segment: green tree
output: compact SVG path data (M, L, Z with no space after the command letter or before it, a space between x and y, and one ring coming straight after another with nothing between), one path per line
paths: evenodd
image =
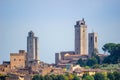
M102 49L104 50L102 51L108 52L110 55L103 60L103 63L106 63L111 64L109 63L115 64L120 63L120 44L110 43L108 43L104 45Z
M78 64L82 67L86 66L86 62L84 61L80 58L77 63Z
M66 76L64 74L64 80L73 80L71 79L70 79Z
M55 80L65 80L66 79L65 76L61 75L57 75L57 79Z
M44 80L52 80L52 79L49 75L45 75L44 78Z
M68 77L69 80L72 80L74 77L74 75L70 73L68 73L64 76Z
M33 80L44 80L43 76L41 75L34 75L32 79Z
M97 65L97 59L95 58L91 58L87 60L87 65L90 66L90 67L95 65L96 63Z
M114 72L113 75L114 73L115 80L120 80L120 72Z
M89 75L88 75L84 77L83 80L94 80L94 77Z
M53 79L51 80L56 80L57 76L53 74L49 76Z
M83 79L87 76L89 76L88 72L87 74L86 72L84 75L83 73L82 79Z
M99 64L94 64L96 65L92 66L93 69L97 69L101 67L100 66Z
M77 76L75 74L73 80L79 80L81 79Z
M94 76L94 80L106 80L104 75L101 73L96 73Z
M97 61L98 64L102 63L101 62L100 58L97 54L95 57Z
M101 62L109 64L112 63L112 59L109 55L108 57L104 58L105 59Z
M6 80L4 79L8 76L4 75L1 75L0 73L0 80Z
M105 53L107 52L111 54L112 54L113 50L116 45L115 43L106 43L102 48Z
M109 80L115 80L115 77L113 73L108 73L107 76Z

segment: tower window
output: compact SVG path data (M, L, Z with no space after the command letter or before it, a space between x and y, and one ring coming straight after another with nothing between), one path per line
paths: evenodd
M97 42L97 37L95 37L95 42Z
M92 41L92 36L91 38L91 43Z
M18 60L21 61L21 59Z
M16 59L13 60L16 61Z

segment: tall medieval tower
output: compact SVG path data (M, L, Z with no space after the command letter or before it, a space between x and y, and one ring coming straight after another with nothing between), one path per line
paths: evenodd
M88 44L89 57L92 57L93 54L98 52L98 34L93 32L94 33L89 33L88 36L89 41L88 39L89 43L88 41L89 46Z
M27 56L28 62L38 60L38 37L35 37L33 32L31 30L29 33L28 31L27 44L27 54L28 52Z
M86 55L87 53L87 27L85 23L84 19L81 20L76 22L76 25L74 26L75 28L75 54L77 54Z

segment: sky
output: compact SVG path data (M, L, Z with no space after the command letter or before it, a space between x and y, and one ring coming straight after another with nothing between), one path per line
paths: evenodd
M104 44L107 43L111 42L116 43L120 43L120 0L0 0L0 64L4 61L9 61L10 59L10 53L18 53L19 50L26 50L27 52L27 40L28 32L32 30L39 39L39 54L40 60L45 62L48 63L54 63L55 61L55 53L57 53L63 51L74 51L74 26L76 23L76 21L80 20L83 18L85 19L87 26L87 33L93 32L97 32L98 33L98 37L99 53L103 53L102 49L101 49Z

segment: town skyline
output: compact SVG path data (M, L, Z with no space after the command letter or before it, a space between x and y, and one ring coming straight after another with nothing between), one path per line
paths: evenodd
M11 2L0 1L2 5L0 5L0 9L2 13L0 13L0 37L1 35L0 42L0 52L1 54L0 59L1 63L5 60L9 61L9 57L11 52L17 52L17 51L22 49L26 51L27 51L27 34L30 30L34 31L35 35L40 38L39 39L39 44L40 50L39 52L40 56L40 60L49 63L54 63L54 56L56 52L74 50L74 26L76 21L82 19L80 18L85 18L86 23L88 27L88 32L92 32L93 31L98 32L98 44L100 52L101 53L103 53L101 48L104 44L108 42L112 42L119 43L120 38L118 37L120 32L119 33L120 27L120 19L119 12L120 14L119 5L119 1L112 1L111 0L109 4L107 4L108 1L103 2L99 1L97 2L93 0L92 5L88 3L84 3L87 1L83 1L84 4L83 7L75 5L76 3L80 1L74 2L74 8L71 1L68 5L66 1L62 1L54 2L57 4L52 5L52 2L47 1L47 4L43 1L42 3L46 4L45 5L39 6L40 5L36 3L40 1L34 2L33 6L30 6L30 4L26 4L27 2L25 2L22 8L21 6L22 2L22 0L19 4L19 1ZM91 6L93 10L89 10L89 6ZM45 9L44 6L48 4L49 4ZM32 4L32 0L28 3ZM63 7L61 7L62 3L64 3ZM80 10L75 8L80 7ZM85 5L89 5L86 8ZM53 8L56 6L58 8ZM104 13L105 9L107 11ZM49 13L47 15L47 12L51 12ZM59 12L64 12L60 14ZM42 7L44 8L42 10L41 6ZM50 7L50 10L47 8ZM90 15L88 12L90 11ZM99 4L98 6L96 5ZM112 7L113 9L110 8ZM87 10L89 11L85 11L86 10ZM9 16L8 14L9 11ZM45 15L43 14L46 13Z

